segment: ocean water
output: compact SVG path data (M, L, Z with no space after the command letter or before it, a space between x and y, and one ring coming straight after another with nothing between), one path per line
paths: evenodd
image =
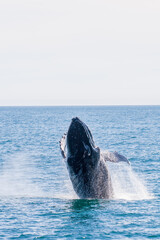
M106 107L0 107L0 239L115 239L124 239L160 239L160 209L159 202L160 196L159 189L160 177L159 179L160 145L160 106L110 106ZM131 161L131 166L121 163L107 163L112 179L115 194L115 198L111 200L85 199L79 199L74 192L68 174L65 164L61 156L59 148L59 141L61 137L67 130L71 120L71 118L77 116L89 126L96 144L103 150L116 151L127 157Z

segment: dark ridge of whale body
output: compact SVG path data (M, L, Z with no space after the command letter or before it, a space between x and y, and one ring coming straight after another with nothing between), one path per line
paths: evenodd
M60 142L60 147L62 155L66 160L67 166L72 184L75 191L79 197L84 199L88 198L101 199L108 199L113 198L114 195L110 175L107 168L106 161L116 162L123 161L130 163L125 157L121 155L116 152L112 153L107 151L105 153L101 153L99 147L96 147L91 133L89 129L86 124L82 122L78 117L72 119L71 123L68 130L67 135L65 134L62 138Z

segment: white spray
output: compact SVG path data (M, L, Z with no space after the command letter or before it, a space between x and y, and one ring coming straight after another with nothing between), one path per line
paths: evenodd
M114 193L114 198L117 199L133 200L137 200L150 199L154 197L150 195L144 183L137 174L133 171L131 166L127 165L124 163L114 163L116 164L107 163L111 176Z
M7 159L3 159L5 160L1 169L0 180L0 196L12 196L21 197L32 196L30 197L39 196L43 196L43 193L41 189L36 182L33 181L33 175L36 179L37 175L37 169L35 169L35 167L31 165L30 160L31 160L27 154L23 153L18 153L11 155L7 156Z
M0 182L0 196L17 196L34 197L41 197L62 198L69 199L78 198L75 194L72 187L71 183L68 177L66 172L63 172L65 181L60 179L57 183L60 189L61 185L61 191L57 191L54 187L48 191L45 191L45 185L43 188L42 186L38 179L42 173L36 168L36 165L32 164L31 156L27 154L21 153L10 155L7 160L5 158L4 164L1 169ZM114 199L137 200L150 199L154 197L150 194L149 194L143 182L132 169L131 166L124 163L112 163L106 162L111 176L114 193Z

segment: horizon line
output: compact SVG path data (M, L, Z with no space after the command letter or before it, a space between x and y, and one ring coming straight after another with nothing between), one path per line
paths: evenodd
M107 104L109 105L105 104L96 104L80 105L81 104L77 105L73 105L67 104L69 105L65 105L61 104L63 105L0 105L0 107L112 107L116 106L114 107L123 106L132 106L130 107L134 106L132 107L137 106L160 106L160 104Z

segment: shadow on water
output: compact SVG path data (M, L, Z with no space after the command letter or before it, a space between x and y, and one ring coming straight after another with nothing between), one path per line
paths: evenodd
M90 220L88 219L92 219L94 217L96 221L96 219L101 211L103 211L104 208L107 209L107 207L110 201L109 200L95 199L75 199L70 202L70 208L69 206L71 213L72 211L72 215L84 218Z
M73 199L73 200L69 202L70 206L70 210L75 211L81 211L85 210L86 212L86 210L90 211L102 208L104 204L106 208L106 206L109 202L110 204L110 200L96 199Z
M97 199L91 200L93 199L75 199L71 201L70 204L70 209L74 210L72 211L76 211L79 210L77 211L83 210L81 211L86 210L90 210L98 207L99 205L99 200Z

